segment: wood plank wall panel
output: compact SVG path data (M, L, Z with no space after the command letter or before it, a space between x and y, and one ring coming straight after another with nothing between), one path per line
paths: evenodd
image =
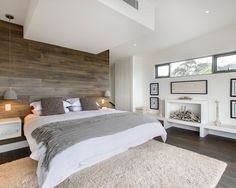
M0 101L0 117L13 117L19 114L23 116L28 113L26 98L33 100L50 96L74 97L91 96L102 96L104 92L109 86L109 50L97 55L61 47L23 39L23 27L15 24L11 24L11 31L12 35L11 42L11 64L8 63L8 23L0 20L0 96L2 96L4 91L10 86L15 90L19 96L20 100L13 102L14 106L12 112L5 112L3 107L5 103L10 101Z

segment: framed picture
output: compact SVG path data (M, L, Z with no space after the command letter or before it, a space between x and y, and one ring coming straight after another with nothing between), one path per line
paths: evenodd
M232 97L236 97L236 78L232 79L230 81L230 96Z
M208 92L208 85L207 80L192 80L190 81L181 81L171 82L170 85L171 94L207 94Z
M236 120L236 100L231 100L231 106L230 104L231 108L230 112L231 114L231 118L235 118Z
M159 95L159 84L157 83L150 83L150 95Z
M150 97L150 109L157 110L159 110L159 98L157 97Z

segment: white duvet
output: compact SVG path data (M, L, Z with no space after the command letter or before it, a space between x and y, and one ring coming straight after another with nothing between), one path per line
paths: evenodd
M45 148L41 147L35 141L31 136L32 131L39 127L47 124L52 122L69 120L74 119L84 118L102 115L112 113L118 113L123 112L116 110L100 110L96 111L89 111L71 112L66 114L49 116L41 116L29 115L25 118L24 131L26 137L30 147L32 153L30 157L35 160L39 161L38 165L37 174L40 188L50 188L54 187L63 181L71 175L76 172L92 165L117 154L125 151L132 147L139 145L157 136L161 136L165 143L166 137L166 131L162 126L160 122L151 123L143 124L127 130L111 135L101 137L97 137L83 141L72 146L68 148L62 152L56 155L52 160L50 164L48 172L42 171L40 167L43 157Z

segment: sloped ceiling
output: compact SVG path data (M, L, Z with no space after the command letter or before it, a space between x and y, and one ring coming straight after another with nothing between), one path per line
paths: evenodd
M154 31L124 16L119 13L108 8L105 5L94 0L40 0L40 4L38 0L0 0L0 19L5 20L4 13L11 13L16 16L14 22L23 25L28 22L26 13L31 1L37 5L37 11L35 11L30 24L25 27L25 37L31 39L75 49L96 53L104 49L110 49L111 53L111 62L114 62L123 57L135 55L144 55L157 52L161 50L192 39L221 29L230 25L236 24L236 0L230 0L225 1L221 0L141 0L138 2L148 2L156 6L155 21L155 31Z

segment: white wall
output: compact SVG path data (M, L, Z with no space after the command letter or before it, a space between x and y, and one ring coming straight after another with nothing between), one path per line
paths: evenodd
M121 60L115 64L115 101L116 109L121 110L131 111L132 107L132 58L127 58Z
M109 69L109 89L111 93L110 101L113 103L115 103L115 64L110 64Z
M195 39L181 44L157 53L148 57L133 57L133 73L134 77L133 92L136 95L133 95L133 108L140 106L145 106L149 107L149 84L152 82L158 82L160 85L160 93L159 97L163 100L167 98L177 98L184 95L170 95L170 81L208 79L208 94L199 96L200 95L188 95L196 99L206 99L210 101L210 119L211 121L215 120L215 109L214 102L216 99L220 101L220 118L223 123L227 124L236 125L236 120L230 118L230 98L230 88L230 78L236 78L236 73L230 73L216 74L204 76L197 76L181 78L171 78L155 79L154 74L155 64L158 64L198 57L220 53L234 51L236 51L236 39L235 35L236 31L236 26L232 26L224 29L220 31L209 34Z

